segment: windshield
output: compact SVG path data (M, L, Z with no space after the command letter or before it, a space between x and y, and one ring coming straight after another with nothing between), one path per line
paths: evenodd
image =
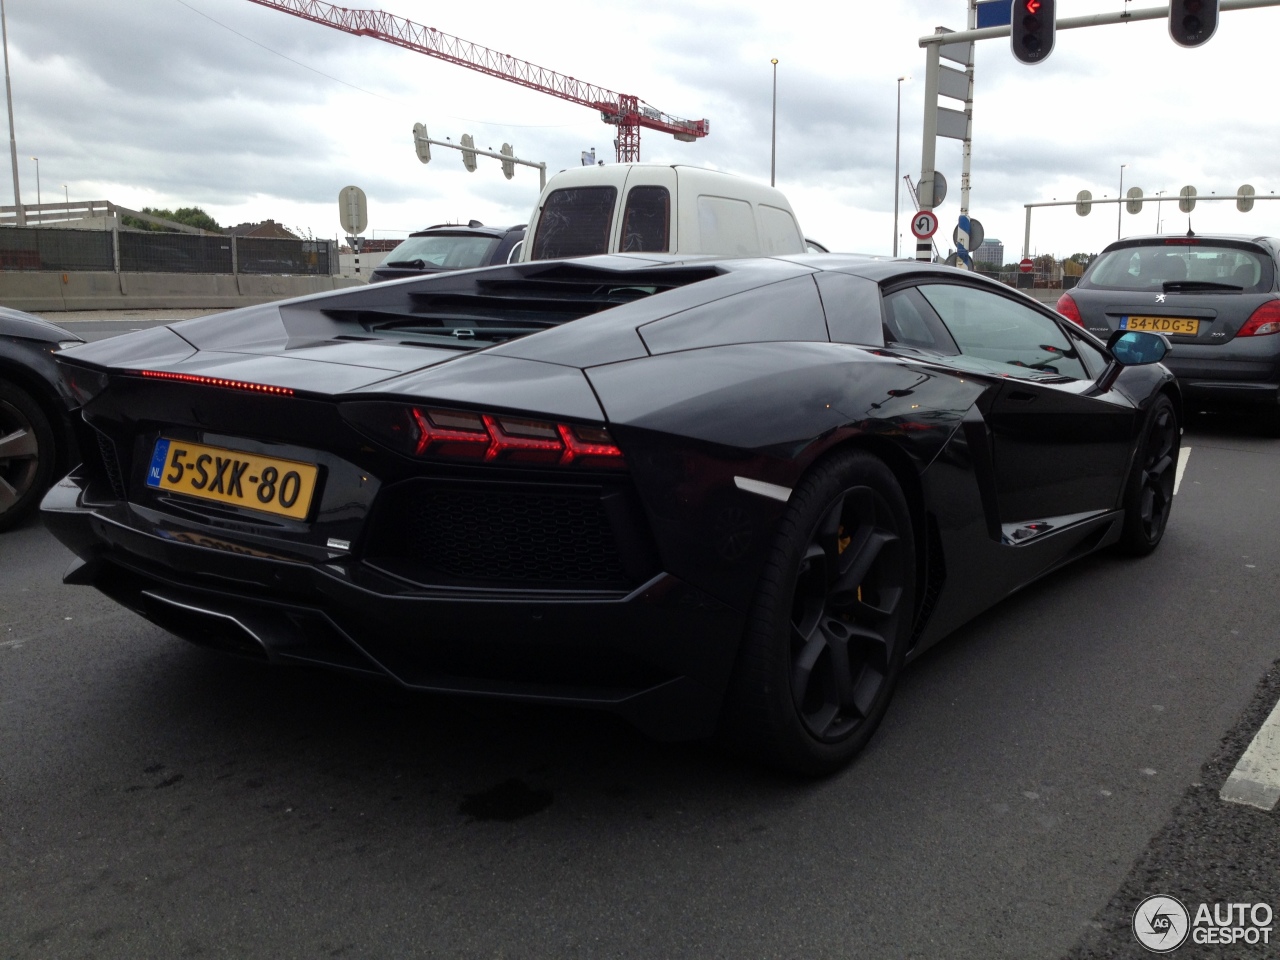
M399 244L387 254L385 261L388 266L412 265L420 269L433 267L451 269L464 269L487 266L493 252L500 242L498 238L481 235L456 235L438 234L429 236L411 237ZM422 261L420 265L413 261Z
M1104 252L1091 267L1086 278L1088 286L1126 290L1164 290L1166 284L1180 285L1190 292L1196 289L1255 292L1271 290L1273 281L1270 258L1263 252L1240 247L1179 239L1158 244L1124 247Z

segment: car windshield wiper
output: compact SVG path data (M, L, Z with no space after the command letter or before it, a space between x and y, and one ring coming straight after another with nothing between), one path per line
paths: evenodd
M1204 281L1178 280L1180 281L1167 281L1163 283L1163 291L1168 292L1183 292L1201 290L1218 290L1243 291L1244 287L1239 285L1218 282Z

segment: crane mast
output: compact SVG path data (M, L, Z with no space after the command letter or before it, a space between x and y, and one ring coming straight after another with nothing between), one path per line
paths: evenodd
M670 134L678 140L691 142L709 134L708 120L685 120L657 110L634 95L622 94L594 85L377 9L348 9L318 0L249 0L254 3L355 35L371 37L600 111L602 121L617 126L617 162L635 162L640 160L640 132L642 128Z

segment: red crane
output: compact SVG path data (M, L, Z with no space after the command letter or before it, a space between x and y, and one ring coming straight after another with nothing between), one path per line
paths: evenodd
M618 126L617 162L639 162L640 128L644 128L672 134L678 140L691 142L709 134L708 120L686 120L665 114L632 95L618 93L547 69L380 10L342 8L319 0L250 0L255 3L358 36L368 36L598 110L604 122Z

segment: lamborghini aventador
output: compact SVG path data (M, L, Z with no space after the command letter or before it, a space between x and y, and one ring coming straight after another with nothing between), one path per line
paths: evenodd
M232 311L73 348L59 355L82 406L86 461L47 494L46 524L79 558L66 580L91 585L182 638L277 663L319 664L437 693L586 706L614 711L659 738L720 738L777 766L815 775L839 769L870 739L905 663L999 599L1067 563L1107 547L1142 556L1159 545L1169 517L1180 438L1180 398L1159 333L1117 331L1109 344L1007 287L950 268L899 260L811 254L720 261L641 255L533 262L397 281Z

